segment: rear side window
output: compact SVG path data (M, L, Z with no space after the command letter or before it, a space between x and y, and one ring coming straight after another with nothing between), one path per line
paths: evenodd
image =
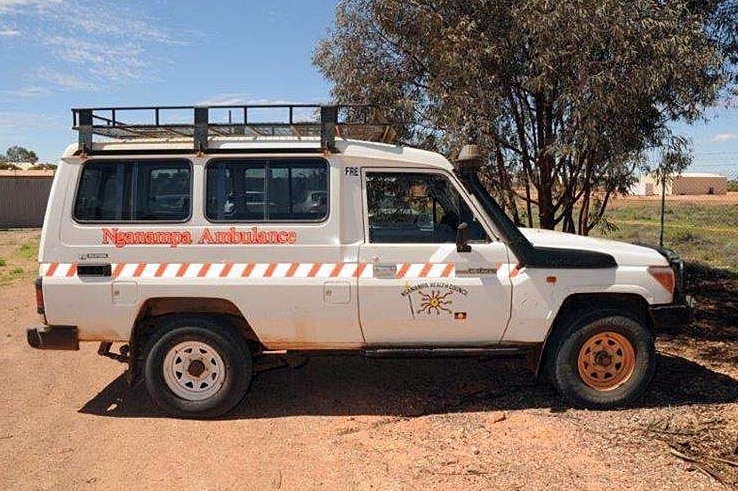
M189 219L191 207L191 167L188 161L114 161L96 162L92 161L84 165L79 183L74 210L74 218L80 222L143 222L148 221L171 222L180 222Z
M328 165L323 159L295 159L291 160L222 160L209 163L207 167L206 198L206 215L209 220L217 222L321 221L328 216Z

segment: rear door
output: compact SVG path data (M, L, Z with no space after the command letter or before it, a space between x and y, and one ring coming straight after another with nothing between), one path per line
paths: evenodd
M139 298L138 278L151 263L165 262L157 258L173 258L184 245L185 225L192 215L193 164L187 159L161 157L154 159L94 159L78 164L65 166L66 173L76 168L76 182L70 182L65 203L57 248L44 251L55 261L42 266L45 296L52 323L78 326L81 339L126 340Z
M450 175L439 171L364 169L363 176L365 242L360 248L360 262L368 265L367 271L359 279L360 321L366 343L377 346L476 346L499 343L510 316L512 286L507 273L509 254L506 246L485 229L470 205L463 197ZM458 252L455 244L458 225L463 222L469 224L471 252Z

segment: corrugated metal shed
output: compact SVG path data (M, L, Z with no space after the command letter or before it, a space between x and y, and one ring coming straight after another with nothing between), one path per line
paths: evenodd
M2 170L0 174L0 228L13 228L36 227L42 226L49 194L53 179L54 170L22 171Z

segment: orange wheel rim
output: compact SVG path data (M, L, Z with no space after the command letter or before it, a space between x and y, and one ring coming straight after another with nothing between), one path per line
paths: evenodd
M616 389L628 381L634 372L636 355L632 343L623 335L608 331L593 335L584 343L579 352L578 361L578 369L580 377L587 386L598 391L608 391Z

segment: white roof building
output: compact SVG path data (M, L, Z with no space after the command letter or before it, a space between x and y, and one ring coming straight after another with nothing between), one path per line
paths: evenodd
M727 193L728 185L728 178L718 174L694 172L687 172L673 177L672 181L666 183L666 195L723 195ZM655 176L651 174L644 174L636 184L631 189L631 194L638 195L661 195L661 185L657 183Z

